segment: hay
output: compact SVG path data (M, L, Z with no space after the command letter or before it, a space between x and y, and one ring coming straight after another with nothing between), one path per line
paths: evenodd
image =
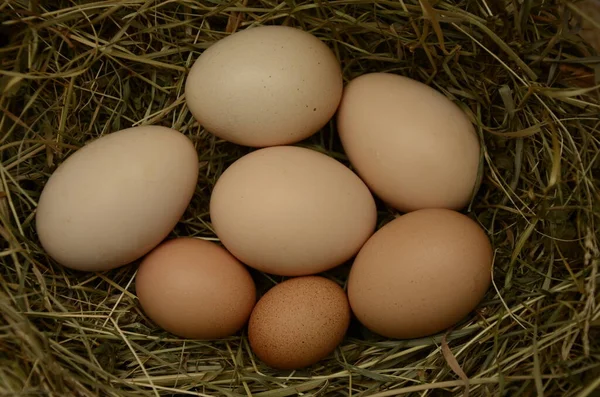
M600 384L599 226L600 222L600 94L600 56L576 34L583 21L593 20L575 5L556 2L486 0L454 2L422 0L251 1L129 0L88 2L6 0L0 3L0 262L0 395L89 396L218 396L366 395L382 397L402 394L419 396L464 395L466 375L471 396L598 396ZM392 71L424 81L463 105L485 140L483 185L469 212L488 230L495 248L494 284L476 312L447 335L408 341L381 340L354 323L343 345L329 358L306 370L280 373L265 367L252 355L244 335L213 342L179 340L154 327L138 307L133 288L134 265L101 274L76 273L53 264L41 249L34 231L35 203L48 176L69 154L93 138L131 125L158 124L180 129L195 141L202 163L198 192L174 234L212 238L207 208L210 189L224 168L247 150L213 139L194 122L183 101L185 72L203 49L230 32L255 24L287 24L301 27L326 41L341 58L346 79L371 71ZM344 159L331 126L304 144ZM255 274L263 290L274 281L263 274ZM347 267L329 273L343 285ZM382 223L394 214L381 206Z

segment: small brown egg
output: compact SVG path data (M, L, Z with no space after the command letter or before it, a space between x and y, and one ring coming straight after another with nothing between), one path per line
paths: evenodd
M64 266L81 271L105 271L127 264L140 258L151 250L167 237L184 213L195 191L198 175L198 156L191 140L178 131L163 126L138 126L108 134L86 145L67 158L54 172L43 188L36 214L36 228L41 243L47 254Z
M353 80L346 86L337 116L338 130L343 147L356 171L375 194L391 206L404 212L427 208L445 208L458 210L468 204L478 185L478 169L480 160L480 142L472 124L461 109L441 93L423 83L398 75L387 73L373 73L363 75Z
M326 44L313 35L300 29L284 26L261 26L241 30L217 42L204 51L192 66L185 87L186 103L192 114L204 128L219 138L245 146L260 147L289 144L300 141L312 135L328 123L334 114L341 98L343 87L341 68L336 56Z
M376 206L370 191L357 175L342 164L327 155L308 149L290 146L279 146L260 149L242 157L229 167L218 180L211 195L210 214L214 230L223 244L231 253L248 266L272 274L287 276L297 276L314 274L331 269L352 258L375 230L376 218Z
M370 238L358 254L351 269L348 282L348 296L353 311L360 322L372 331L391 338L415 338L430 335L448 328L468 315L483 298L491 282L492 248L489 240L478 224L463 214L445 209L425 209L405 214L385 225Z
M150 319L162 328L178 336L195 339L214 339L232 335L244 326L256 302L256 289L253 279L245 267L223 248L211 242L192 238L178 238L161 244L143 259L136 276L136 292L141 306Z
M350 310L346 295L340 286L328 279L317 276L306 276L287 280L277 285L267 292L256 304L249 321L248 334L251 347L255 354L270 367L281 369L296 369L312 365L332 353L344 337L350 321Z

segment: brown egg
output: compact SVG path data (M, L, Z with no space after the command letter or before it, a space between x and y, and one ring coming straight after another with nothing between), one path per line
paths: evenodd
M343 339L350 322L350 310L346 295L340 286L328 279L316 276L306 276L287 280L272 288L259 300L251 315L248 328L250 345L255 354L270 367L281 369L297 369L311 365L328 356Z
M219 179L212 193L210 205L211 220L217 235L225 247L246 265L268 273L287 276L295 276L315 274L333 268L352 258L374 231L376 222L376 205L369 190L359 177L342 164L324 154L308 149L290 146L280 146L257 150L243 157L230 166Z
M486 234L473 220L457 212L444 209L425 209L406 214L385 225L371 237L358 254L352 267L348 282L348 296L353 311L360 322L373 331L389 338L415 338L430 335L448 328L468 315L477 305L486 293L491 281L492 248Z
M241 145L260 147L288 144L305 139L326 125L334 114L341 98L343 87L341 68L336 57L326 44L310 33L295 28L283 26L263 26L245 29L220 40L204 51L191 68L185 87L186 102L191 112L201 125L218 137Z
M233 334L244 326L256 302L256 289L252 278L246 268L223 248L211 242L190 238L178 238L162 244L145 257L136 275L136 292L144 312L160 327L174 334L185 338L202 339L222 338Z
M360 176L375 194L395 208L405 212L426 208L438 208L459 209L467 205L476 189L480 152L479 139L465 113L441 93L422 83L402 76L385 73L373 73L360 76L346 86L337 117L339 134L346 153Z

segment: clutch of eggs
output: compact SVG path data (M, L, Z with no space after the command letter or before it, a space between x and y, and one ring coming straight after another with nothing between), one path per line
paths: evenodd
M200 239L180 238L161 243L174 227L192 198L198 178L198 156L191 141L179 132L164 127L146 126L117 131L90 143L68 158L51 176L40 197L36 220L40 242L49 255L64 266L79 270L106 271L143 258L136 277L136 292L144 313L157 325L180 337L200 339L222 338L238 331L249 321L249 342L256 355L272 368L291 369L308 366L329 355L344 338L352 310L361 323L376 333L393 338L415 338L442 331L464 318L481 301L491 281L492 248L484 231L472 220L456 211L468 204L480 185L480 141L466 114L440 92L409 78L387 73L371 73L356 78L343 87L341 69L334 53L319 38L295 28L272 26L246 29L219 41L203 52L191 68L185 87L186 104L197 121L217 138L258 149L234 162L219 178L210 197L210 215L214 230L225 248ZM330 121L337 111L337 130L349 160L357 174L327 155L308 149L288 145L310 137ZM258 300L253 279L245 265L270 274L296 277L278 284ZM348 280L348 297L335 282L315 275L355 258ZM372 192L390 206L405 213L375 232L377 211Z

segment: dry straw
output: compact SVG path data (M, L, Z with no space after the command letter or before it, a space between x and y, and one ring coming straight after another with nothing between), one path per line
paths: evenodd
M84 1L0 0L0 344L0 396L337 396L429 396L462 395L479 396L599 396L600 379L599 229L600 221L600 56L577 34L583 22L597 18L574 4L551 1L511 0L465 0L304 1L128 0ZM36 202L47 178L61 161L89 140L131 125L156 124L175 127L193 139L201 159L201 177L192 203L174 234L214 239L206 209L210 190L219 174L246 150L214 139L196 124L185 106L183 87L186 72L200 52L230 32L258 24L285 24L300 27L322 38L340 57L346 79L371 71L391 71L426 82L463 106L484 139L482 188L470 207L470 214L489 232L495 248L494 285L473 315L447 334L419 340L395 341L380 339L354 323L345 342L332 356L307 370L279 373L264 366L252 355L244 335L214 342L188 341L175 338L154 327L140 310L134 292L135 265L102 274L74 273L52 263L40 248L34 228ZM305 144L345 160L332 125ZM255 273L262 291L277 280ZM347 268L328 274L343 286ZM391 219L393 212L381 206L380 222Z

